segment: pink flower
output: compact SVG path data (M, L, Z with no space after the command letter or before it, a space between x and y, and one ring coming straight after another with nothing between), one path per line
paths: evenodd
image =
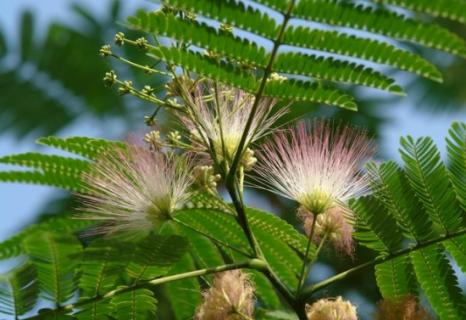
M80 196L84 204L85 218L105 222L106 226L98 230L99 233L111 233L123 230L148 231L159 226L163 221L167 220L174 211L182 207L189 199L188 187L191 185L190 164L188 160L182 157L153 152L144 148L131 145L128 145L124 148L118 148L102 155L93 166L91 171L84 175L84 181L89 192Z
M219 160L231 160L235 154L244 131L255 100L255 96L241 90L206 81L199 81L196 85L189 88L181 82L184 89L180 91L187 106L188 115L180 115L181 122L190 130L192 143L205 152L214 153ZM264 97L259 104L246 140L246 147L268 133L271 127L288 109L285 108L271 116L270 112L276 102L272 99Z
M367 179L360 171L361 164L372 155L375 149L373 143L368 140L364 134L354 129L346 127L333 128L325 122L314 122L311 127L302 121L296 128L281 131L274 135L271 141L267 142L258 154L259 161L255 169L258 176L256 183L259 187L296 201L308 211L314 214L320 214L336 206L343 207L350 198L360 195L367 190Z

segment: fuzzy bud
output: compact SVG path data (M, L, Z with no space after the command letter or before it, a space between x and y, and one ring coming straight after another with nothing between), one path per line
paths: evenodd
M357 316L356 307L349 302L344 300L340 296L335 299L321 299L311 305L306 305L306 313L308 320L358 320Z
M252 149L248 148L245 151L241 162L243 166L245 171L251 171L254 165L257 161L257 159L254 155L254 151Z
M180 142L182 137L181 138L181 134L176 130L172 131L167 134L167 140L172 144L176 146L179 145Z
M420 305L415 297L411 295L408 295L396 301L390 300L383 300L378 304L379 308L375 316L375 320L429 320L433 319L425 309Z
M130 93L133 88L133 84L132 81L127 80L129 81L124 81L122 85L118 88L118 91L120 95L125 95L129 93Z
M185 15L186 20L191 21L195 21L196 19L196 15L192 12L187 11L186 10Z
M222 23L220 26L219 30L224 33L231 34L233 32L233 28L230 24Z
M193 180L200 186L209 190L215 189L217 186L217 182L220 181L221 177L219 174L215 174L214 170L212 166L208 166L202 165L204 166L196 166L193 170Z
M135 40L137 46L142 50L147 50L149 45L149 42L143 37L141 37L137 39L136 38L136 42Z
M273 81L282 82L287 80L287 77L281 75L275 72L273 72L273 74L272 72L267 80L268 81Z
M155 91L156 90L149 85L145 85L141 91L144 94L149 96L153 94Z
M158 149L161 147L162 143L160 132L156 130L154 130L144 135L144 141L156 149Z
M105 45L104 45L100 48L99 53L102 57L106 57L112 54L111 47L111 46L107 44Z
M107 87L112 87L115 83L117 79L117 75L116 74L113 70L110 71L105 73L105 75L103 79L104 85Z
M314 242L318 243L325 237L333 246L338 252L351 256L354 249L354 244L352 236L353 231L353 227L349 220L350 213L345 211L339 207L335 207L317 215L313 239ZM298 208L298 215L303 222L305 233L310 236L314 215L302 207Z
M221 273L216 275L214 281L213 286L203 294L203 303L198 307L195 318L197 320L242 320L246 318L252 318L254 310L254 289L246 274L239 270L234 270Z
M119 32L115 35L114 40L115 44L119 46L120 46L124 45L125 39L125 34L123 32Z

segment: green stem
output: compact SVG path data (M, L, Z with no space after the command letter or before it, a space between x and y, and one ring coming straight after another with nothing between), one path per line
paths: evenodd
M304 301L309 297L315 292L326 287L355 273L359 271L368 267L392 260L396 258L422 249L459 236L466 234L466 229L462 230L448 234L442 237L420 243L414 247L401 250L391 254L383 256L379 256L370 261L361 264L322 281L316 284L310 286L304 289L300 295L299 300Z
M166 76L171 76L171 74L152 68L148 66L144 66L131 61L127 59L112 53L111 56L116 59L127 64L131 66L142 70L150 74L152 74L154 73Z
M145 281L138 282L137 284L131 286L113 290L103 295L81 300L76 303L67 305L53 310L43 312L39 315L34 316L26 319L44 319L45 315L68 313L66 312L71 312L76 308L83 306L90 303L95 303L102 300L111 298L117 295L142 288L151 287L174 281L216 273L232 270L246 268L262 271L266 269L267 265L263 260L257 259L252 259L238 263L228 264L220 266L192 271Z
M268 63L264 71L257 93L256 93L254 102L243 132L234 158L227 177L226 184L232 185L235 178L237 169L243 154L247 138L259 105L261 99L263 95L268 78L272 71L272 67L279 48L282 43L283 38L286 28L291 17L291 13L294 7L296 0L290 1L290 3L286 13L284 14L284 18L276 39L275 39Z
M309 257L309 252L311 247L312 241L312 239L314 235L317 218L317 215L314 215L309 236L305 253L303 260L301 271L299 278L297 290L297 295L300 292L303 285L305 281L305 277L308 273L306 272L308 263L310 263L310 261L308 261Z

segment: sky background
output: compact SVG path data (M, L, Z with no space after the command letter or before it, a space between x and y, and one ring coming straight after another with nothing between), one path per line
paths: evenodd
M409 96L394 104L386 105L384 112L392 120L382 127L381 138L382 143L379 147L387 157L399 161L398 151L399 137L410 134L416 137L428 135L434 139L443 153L445 146L444 138L452 121L466 121L466 113L441 113L419 112L418 107ZM45 204L50 197L60 191L47 187L0 183L0 241L6 239L34 220L37 208ZM2 0L0 4L0 28L7 36L10 43L18 37L18 22L22 11L27 8L34 12L39 34L43 34L48 23L52 20L56 20L73 25L74 21L69 9L72 1L68 0ZM125 136L127 132L122 132L117 122L110 122L97 126L93 119L83 116L71 126L57 134L62 137L80 135L110 138ZM43 150L33 142L39 137L32 135L23 138L19 141L6 133L0 133L0 156L16 153ZM79 3L87 7L97 14L104 14L109 5L109 0L80 0ZM136 7L151 5L143 0L133 0L124 2L124 13L129 14L133 13ZM328 275L329 269L320 269L315 273L321 276ZM0 171L12 168L0 164ZM251 199L254 203L260 203L259 199ZM113 42L110 34L107 42ZM3 90L0 86L0 95ZM263 209L271 209L269 206ZM101 90L106 90L103 86Z

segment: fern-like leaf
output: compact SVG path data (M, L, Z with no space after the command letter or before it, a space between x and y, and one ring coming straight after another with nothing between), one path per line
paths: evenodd
M400 151L405 164L405 169L410 183L416 194L431 218L441 229L442 234L454 231L461 227L462 223L461 213L454 193L444 165L441 160L440 154L431 138L421 138L416 141L409 136L400 140L401 147Z
M37 271L39 286L41 290L45 293L44 297L58 304L63 303L70 299L77 289L76 282L76 275L78 263L69 257L82 251L81 244L74 237L62 235L58 235L51 232L35 233L25 240L24 247L32 262Z
M151 319L155 317L155 313L157 309L157 301L154 296L153 292L147 289L138 289L136 290L132 290L115 296L110 300L113 307L113 314L116 320L140 320Z
M447 151L449 163L450 178L455 189L458 200L461 204L462 208L466 211L466 124L464 123L454 122L449 131L449 136L447 139Z
M416 294L417 290L417 285L413 269L410 262L409 257L407 255L379 264L375 268L375 274L378 286L384 299L397 300L411 294Z
M20 266L7 273L0 276L0 315L8 315L16 317L20 316L31 310L36 304L39 292L37 284L36 271L30 263L25 263Z
M428 298L434 309L442 319L463 319L466 312L465 300L458 287L458 283L453 270L442 252L440 246L436 245L424 249L413 252L410 254L417 279Z

